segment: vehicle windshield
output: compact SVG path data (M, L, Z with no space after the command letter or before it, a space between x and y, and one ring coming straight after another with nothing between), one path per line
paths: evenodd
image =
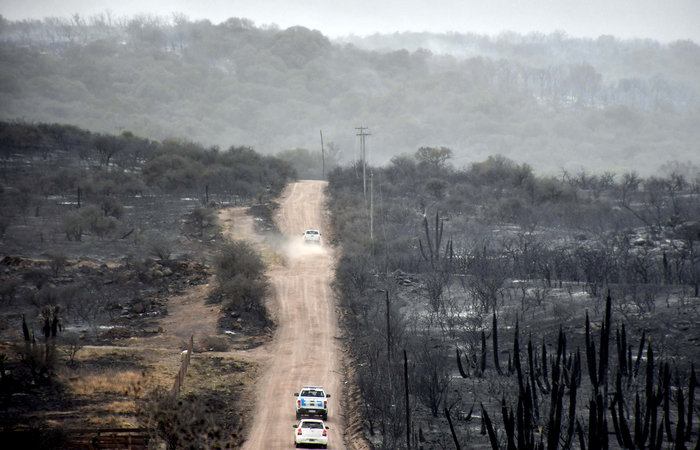
M307 397L325 397L325 395L323 391L322 391L305 390L301 392L300 396Z
M323 424L320 422L303 422L301 426L301 428L317 429L321 429L323 428Z

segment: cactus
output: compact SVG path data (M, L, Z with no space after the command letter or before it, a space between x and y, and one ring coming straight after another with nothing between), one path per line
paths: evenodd
M607 388L608 359L609 347L609 340L611 320L611 298L609 290L606 300L605 315L601 327L600 346L598 350L598 358L596 358L596 350L595 345L590 335L590 323L588 315L588 311L586 311L585 333L585 340L588 368L590 379L596 393L598 393L601 387Z
M487 429L489 438L491 444L492 450L500 450L498 445L498 441L495 434L492 423L482 403L481 402L482 418L482 432L484 427Z
M535 417L539 417L539 411L537 393L537 389L535 389L536 383L536 367L533 355L533 351L531 335L528 341L528 360L529 366L530 384L532 387L532 397L535 413Z
M508 354L507 372L510 376L514 371L514 368L512 360L512 356L510 352Z
M624 414L624 406L623 395L621 386L622 372L618 370L616 378L616 387L617 391L614 396L610 407L613 424L618 444L622 447L630 450L634 450L635 446L628 426Z
M676 425L676 450L685 449L685 420L684 401L683 392L680 388L676 390L676 401L678 408L678 417Z
M598 379L599 385L607 387L607 380L609 353L609 342L611 319L611 299L610 292L609 290L606 298L605 315L601 330L601 338L599 352L600 361L598 366L599 372Z
M590 336L590 323L588 313L586 309L585 330L585 343L589 377L590 377L591 383L597 393L598 385L598 381L596 376L597 372L596 367L596 354L595 345L592 340Z
M461 448L455 432L449 412L448 408L444 408L444 412L448 422L455 446L456 450L461 450Z
M464 378L468 378L470 377L468 364L465 371L465 369L462 363L459 348L456 349L457 359L457 363L460 375Z
M479 361L478 376L481 377L485 371L487 364L487 354L486 337L485 332L483 329L481 332L481 353Z
M551 389L551 387L548 376L548 367L547 354L545 342L543 336L542 345L542 372L545 385L545 389L544 394L548 393Z
M664 419L665 425L665 429L669 443L674 441L672 433L670 418L670 376L669 367L666 361L662 366L663 370L662 374L663 404Z
M431 264L431 267L434 267L436 262L440 262L440 247L443 235L444 225L444 221L439 218L439 212L436 212L435 221L434 240L431 240L430 232L427 218L424 215L423 222L426 238L426 243L428 250L428 254L426 254L421 240L419 237L419 247L421 254L425 260ZM452 261L453 255L452 239L449 239L445 247L445 252L441 260L445 262L448 256Z
M565 446L566 449L570 448L573 439L576 408L577 384L578 386L577 378L579 378L580 372L580 353L578 353L579 357L575 360L571 374L569 397L569 414L568 431Z
M520 360L519 337L519 322L516 317L516 322L514 336L514 349L513 362L517 375L518 380L519 392L521 395L524 391L522 376L522 370Z
M634 376L635 378L638 374L638 373L642 357L644 346L645 339L646 335L646 331L644 329L640 340L640 344L636 361L635 363Z
M494 311L493 318L493 327L492 334L494 358L494 362L495 368L499 376L503 374L500 365L499 359L498 338L497 316Z
M31 339L30 337L30 333L28 328L24 314L22 314L22 326L23 336L25 343L29 343Z
M694 391L697 384L697 380L696 375L694 368L694 364L691 364L691 374L689 382L688 407L688 412L686 434L686 441L689 441L691 437L692 427L692 420L694 400Z
M621 331L619 328L616 331L616 345L618 356L619 365L619 369L622 375L626 377L628 375L627 356L627 345L625 327L623 323Z
M548 450L557 450L561 428L562 410L563 389L561 381L561 360L565 347L565 338L562 330L560 326L557 353L552 369L552 389L550 398L551 402L549 413L548 428Z

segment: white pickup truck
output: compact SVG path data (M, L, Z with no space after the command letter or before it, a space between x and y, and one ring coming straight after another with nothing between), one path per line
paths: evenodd
M316 244L320 245L321 243L320 236L321 238L321 234L318 230L314 230L308 229L310 230L306 230L303 234L303 239L306 244Z
M328 417L328 403L327 399L331 397L331 395L325 393L324 389L320 386L303 386L300 392L293 395L297 397L296 408L296 419L299 420L303 417L316 416L320 416L326 421Z

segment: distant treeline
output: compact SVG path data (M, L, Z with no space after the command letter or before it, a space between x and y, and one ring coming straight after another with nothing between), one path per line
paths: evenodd
M332 41L319 32L296 26L282 31L274 26L257 26L248 19L231 18L217 26L206 20L193 22L183 15L115 17L106 12L92 17L48 18L41 21L11 22L0 18L0 119L70 123L101 133L124 129L153 139L182 138L226 148L233 142L251 146L266 154L293 148L320 149L318 130L348 162L357 152L355 126L369 126L369 161L382 164L394 155L440 144L452 149L459 164L482 160L498 152L516 161L532 163L544 170L635 170L647 175L669 160L694 161L697 157L700 79L700 46L687 40L664 45L648 40L622 41L606 35L595 40L569 39L565 34L480 36L474 35L409 33Z
M272 156L264 156L245 146L233 146L225 151L190 142L171 139L160 142L138 137L126 131L119 135L95 133L70 125L12 123L0 122L0 154L4 168L0 172L4 192L16 199L24 196L75 196L78 189L83 200L95 200L104 205L108 198L114 199L146 194L188 194L207 200L237 203L263 200L277 196L288 182L296 178L296 173L291 163ZM14 201L9 201L4 215L11 218ZM104 206L105 215L112 215L109 208Z

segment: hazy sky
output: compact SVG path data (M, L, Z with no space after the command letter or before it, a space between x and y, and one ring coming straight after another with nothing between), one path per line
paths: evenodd
M67 17L77 12L86 17L109 9L117 16L130 16L140 13L168 15L173 12L185 13L190 19L208 19L216 24L230 17L249 18L258 25L275 23L283 28L299 25L318 30L327 35L389 33L397 31L470 32L493 35L505 30L510 30L525 34L534 31L546 33L561 29L572 37L597 37L604 34L611 34L620 38L650 38L666 42L688 38L700 44L700 0L248 0L0 0L0 14L9 20L40 19L47 17Z

